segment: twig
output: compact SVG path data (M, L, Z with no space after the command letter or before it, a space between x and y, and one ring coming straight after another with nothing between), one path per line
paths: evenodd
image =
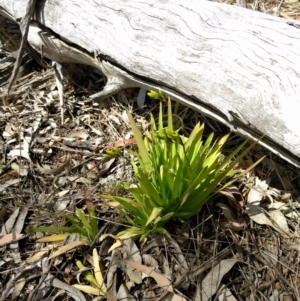
M8 95L14 83L18 73L20 66L24 50L27 43L27 38L29 29L30 21L33 15L35 8L36 0L29 0L28 3L25 13L25 15L22 19L20 23L20 29L22 33L22 37L20 46L19 51L17 56L12 74L8 85L7 93Z

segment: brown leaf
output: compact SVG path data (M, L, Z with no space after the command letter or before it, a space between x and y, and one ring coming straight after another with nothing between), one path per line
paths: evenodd
M154 271L154 269L143 265L132 261L126 260L126 262L129 266L142 272L148 275L154 279L160 287L167 289L170 292L174 293L174 291L171 282L164 276Z
M75 241L61 247L48 258L50 259L56 257L65 253L79 246L87 245L87 246L91 244L86 240L81 240L83 241Z
M27 176L29 168L27 167L29 166L21 166L18 164L14 162L14 163L11 164L11 168L15 171L21 176Z
M260 203L263 197L269 197L273 203L271 195L272 191L268 190L268 186L265 181L261 181L256 177L255 185L250 191L248 195L246 210L245 210L249 217L255 222L262 225L268 225L275 229L279 233L284 237L297 237L297 235L291 233L283 230L271 221L267 216L262 210ZM278 219L282 222L282 215ZM278 213L277 215L276 217L278 217Z
M27 264L32 263L39 260L47 253L48 253L50 249L51 251L51 247L48 247L43 249L38 251L38 252L26 259L25 263Z
M133 301L137 299L133 297L129 292L125 284L121 284L118 291L117 296L117 300L128 300L128 301L132 300Z
M211 270L209 272L205 277L201 285L201 292L202 298L200 299L204 301L209 299L216 293L218 289L222 279L227 272L229 272L238 260L237 260L233 258L231 259L227 259L223 260L218 264Z
M124 259L126 258L131 261L137 263L141 264L142 260L140 252L134 241L131 239L127 239L123 241L123 245L121 249L122 255ZM142 273L136 269L127 266L126 269L126 273L131 281L132 281L138 284L142 283Z
M2 174L1 173L0 180L0 184L1 184L11 184L6 182L9 182L11 180L17 180L19 179L19 173L17 171L13 170ZM12 182L11 186L12 185L16 182L12 181ZM8 186L10 185L6 185Z
M115 158L111 158L113 159L110 159L106 160L108 159L103 160L101 168L98 173L98 176L100 176L107 172L115 161Z
M15 224L16 220L19 215L20 208L16 208L12 214L10 216L3 227L2 228L0 234L1 235L9 234L12 230Z
M7 156L16 157L18 157L19 156L24 158L30 161L31 161L29 154L26 150L22 149L14 149L10 151Z
M71 132L68 136L72 138L80 138L84 140L86 140L88 138L88 134L84 131L77 131L75 132Z
M50 174L55 176L60 174L61 173L65 170L68 169L71 163L70 157L68 157L66 161L62 165L58 167L53 169L41 167L37 162L37 166L40 172L44 174Z
M222 203L218 203L217 206L219 206L222 210L223 213L229 222L229 227L233 229L234 230L239 231L244 229L245 227L245 221L244 223L243 219L235 219L233 216L231 211L228 206Z
M105 150L109 150L113 148L114 147L124 147L128 145L135 144L136 142L137 141L133 138L129 138L131 139L125 139L119 140L113 143L108 144L105 149Z
M23 236L25 234L10 233L12 234L8 234L0 236L0 246L8 244L17 239Z

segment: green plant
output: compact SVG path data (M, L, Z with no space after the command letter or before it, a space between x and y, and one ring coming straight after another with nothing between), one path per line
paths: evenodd
M103 153L103 158L115 158L121 156L121 153L120 148L116 147L111 148L113 149L107 150Z
M80 234L81 239L86 239L92 243L96 237L98 233L98 225L94 205L91 198L86 190L86 196L85 200L88 213L88 217L86 217L82 209L76 208L76 215L75 217L69 214L61 214L65 219L71 223L71 226L50 226L30 228L26 230L27 233L42 232L63 232L68 233L61 235L54 235L47 237L47 241L51 241L51 238L56 241L60 240L64 240L69 234L76 233Z
M164 127L162 107L161 101L158 124L156 124L151 114L150 130L143 137L136 125L131 114L127 114L138 148L138 153L132 152L138 160L138 164L132 163L137 182L135 187L129 187L128 183L126 187L134 199L117 196L103 195L101 196L112 201L111 205L116 206L124 215L126 219L132 227L120 232L117 236L123 239L130 237L139 237L141 241L152 232L159 232L169 235L164 226L171 218L184 221L197 214L202 207L212 196L230 185L246 172L254 167L256 163L243 173L239 168L235 169L238 163L250 150L256 144L252 145L239 154L245 147L247 140L239 146L226 157L220 152L229 136L229 133L217 141L213 142L214 133L210 134L203 143L204 124L197 124L188 137L179 134L179 129L174 128L171 102L168 98L167 127ZM157 99L161 99L163 94L154 92L150 93Z
M77 266L79 270L81 270L83 275L85 278L90 284L90 285L75 284L74 287L86 293L98 296L105 296L107 290L106 286L103 281L103 275L102 275L99 263L99 257L97 253L96 249L93 249L93 259L94 271L94 275L89 271L85 267L80 260L76 259L75 261Z

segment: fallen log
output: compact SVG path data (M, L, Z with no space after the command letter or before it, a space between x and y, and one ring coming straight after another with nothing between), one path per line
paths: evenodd
M54 61L84 63L98 68L108 77L105 89L92 98L102 98L107 97L126 87L142 87L148 89L162 89L174 99L228 126L232 131L255 140L265 133L262 145L300 168L300 128L298 119L300 108L300 23L237 7L207 1L177 0L162 1L152 0L113 0L91 1L67 0L63 1L39 0L36 5L34 18L29 29L28 41L33 48ZM0 14L18 21L24 16L25 10L24 0L0 0Z

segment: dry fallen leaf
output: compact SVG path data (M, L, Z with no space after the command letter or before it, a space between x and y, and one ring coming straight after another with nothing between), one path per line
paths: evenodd
M62 180L69 180L70 182L83 183L88 185L92 184L92 181L91 180L84 177L73 176L70 176L66 177L60 177L65 179ZM59 181L58 183L60 183Z
M70 189L65 189L67 190L63 190L61 191L54 195L60 197L61 197L65 195L70 192Z
M7 187L12 186L18 183L19 183L20 179L19 181L19 178L14 178L16 179L11 179L7 181L3 184L0 184L0 192L1 192L5 191ZM17 174L16 171L15 173Z
M16 171L17 171L20 176L27 176L29 170L28 166L24 166L24 165L21 166L15 162L14 161L11 165L11 168Z
M50 251L53 247L48 247L46 248L45 248L41 250L40 250L33 255L26 259L25 264L27 264L32 263L41 259L44 255Z
M142 257L143 261L146 265L155 269L159 266L159 263L158 262L152 255L148 254L143 254Z
M118 291L117 296L117 300L124 300L133 301L137 299L131 295L128 290L128 289L125 284L122 283L119 288Z
M273 200L271 196L271 192L268 190L268 186L264 181L260 181L257 177L255 180L255 186L251 188L250 192L249 192L247 200L247 204L245 212L255 222L261 225L268 225L272 227L284 237L289 237L296 236L288 231L283 230L271 221L262 210L260 203L263 197L268 197L273 204ZM280 221L282 224L282 216Z
M123 241L118 237L114 235L110 234L104 234L100 237L99 241L101 242L107 237L111 237L117 241L109 248L108 253L109 253L115 249L123 245Z
M168 290L170 292L174 293L173 287L169 279L168 279L164 276L154 271L154 269L138 263L128 260L126 260L126 263L131 267L134 269L135 269L148 275L154 279L160 287L161 287Z
M218 297L218 301L238 301L233 294L229 288L228 288L224 285L223 284L220 288L221 293Z
M223 213L228 220L228 228L231 228L232 230L239 231L244 229L245 227L245 223L243 219L235 219L232 214L228 206L222 203L218 203L217 206L219 206L222 210Z
M101 165L101 169L98 171L97 176L99 177L105 173L110 169L112 165L115 161L115 158L111 158L113 159L104 159Z
M201 300L205 301L211 298L217 291L225 274L229 272L231 269L238 261L238 260L233 258L231 259L227 259L223 260L212 269L209 272L205 277L202 282L201 287L201 296L202 296Z
M69 137L74 138L81 138L82 140L86 140L88 138L88 134L84 131L77 131L75 132L71 132L69 135Z
M14 286L14 289L11 295L12 300L17 300L19 297L26 283L27 282L26 277L20 277Z
M99 136L103 136L103 132L102 132L98 130L92 126L88 124L85 126L88 126L93 132Z
M0 246L2 246L8 244L17 239L23 236L25 234L12 233L11 234L1 235L0 238Z
M18 157L19 156L24 158L30 161L31 161L30 157L28 152L22 149L21 150L19 149L14 149L10 151L7 156L16 157Z
M16 233L20 233L23 231L24 225L26 218L26 217L28 213L28 209L24 207L22 207L18 215L18 217L14 225L13 231ZM19 250L19 242L17 241L12 243L11 243L9 247L10 247L10 250L16 251L15 252Z
M286 218L282 213L280 210L272 210L268 212L268 214L271 218L272 221L282 230L286 233L289 233L289 227Z
M20 208L16 208L14 212L10 215L9 219L7 220L5 224L2 228L0 234L1 235L9 234L14 226L17 218L19 214Z
M60 166L56 168L52 169L51 168L47 168L41 167L37 162L37 166L40 172L44 174L50 174L56 176L58 175L70 167L71 161L70 157L68 157L66 161Z
M48 258L50 259L56 257L65 253L79 246L81 246L86 245L86 246L90 245L90 242L86 240L83 240L79 241L75 241L61 247Z
M168 279L164 276L154 271L154 269L140 264L132 261L126 260L127 265L131 266L131 267L140 271L148 275L154 279L160 287L165 289L173 294L171 301L185 301L187 300L183 297L179 295L174 293L173 287L169 279Z
M118 125L121 125L121 123L117 117L113 115L110 114L109 116L108 114L108 118L113 121Z
M112 143L109 143L105 148L105 150L109 150L115 147L121 148L119 147L125 147L129 145L135 144L136 142L135 138L129 138L127 139L122 139Z
M121 251L123 259L127 259L134 262L141 264L142 263L142 259L139 248L136 246L135 242L131 239L127 239L123 241L123 247L122 245ZM127 266L126 271L127 276L128 274L129 279L137 284L141 284L142 282L142 273L139 271L133 268Z

